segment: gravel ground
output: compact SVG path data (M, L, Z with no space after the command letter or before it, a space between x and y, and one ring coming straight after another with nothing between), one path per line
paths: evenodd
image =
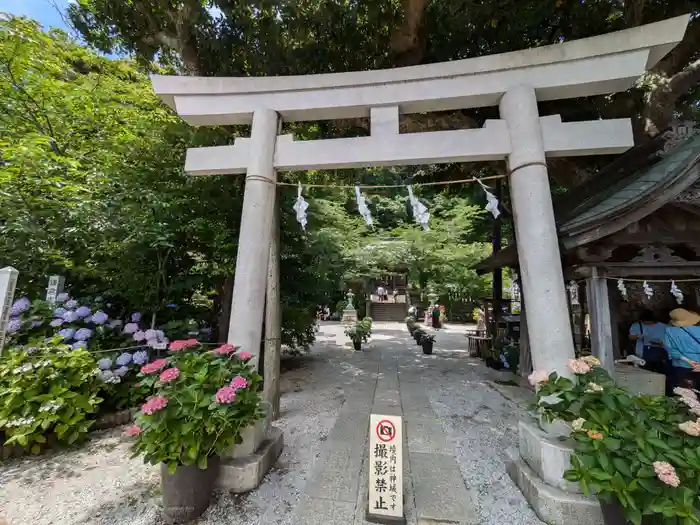
M141 458L131 458L128 439L121 436L122 428L94 433L90 441L77 450L57 452L0 463L0 525L159 525L161 521L159 473L157 467L144 465ZM277 464L257 490L245 495L216 494L214 502L202 518L195 522L199 525L252 525L285 523L290 511L297 503L309 472L344 400L342 390L334 386L334 381L343 370L336 369L341 360L320 358L327 348L320 344L310 355L287 359L283 362L281 418L274 423L284 431L285 448ZM331 354L335 344L328 340Z

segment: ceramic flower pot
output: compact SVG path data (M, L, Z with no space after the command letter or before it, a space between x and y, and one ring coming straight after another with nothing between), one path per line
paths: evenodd
M423 353L427 355L431 355L433 351L433 341L423 341L421 344Z
M362 349L362 342L360 341L353 341L353 346L355 351L361 351Z
M213 456L208 459L208 465L206 469L200 469L197 465L179 466L173 474L168 473L167 465L161 463L161 472L163 495L163 519L166 524L178 524L187 523L199 517L209 506L212 494L219 472L220 461L218 456Z

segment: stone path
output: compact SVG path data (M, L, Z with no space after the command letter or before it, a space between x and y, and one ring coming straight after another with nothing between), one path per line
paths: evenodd
M374 326L372 342L364 352L354 353L345 348L341 329L336 325L325 325L318 337L330 360L339 351L344 353L336 365L341 369L336 382L342 389L345 401L310 473L300 503L294 511L291 523L314 525L358 525L367 523L364 518L367 501L368 455L367 446L369 414L403 415L405 423L404 446L404 492L407 524L536 524L540 522L505 472L506 449L516 447L517 425L522 409L513 399L524 401L526 396L521 389L511 388L507 392L488 381L489 371L476 360L466 357L464 336L457 331L438 332L433 356L425 356L409 337L404 325L386 323Z

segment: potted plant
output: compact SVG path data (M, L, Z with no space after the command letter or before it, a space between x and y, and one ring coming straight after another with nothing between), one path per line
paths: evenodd
M426 335L426 333L423 329L419 328L417 328L413 333L414 340L416 341L416 344L420 345L421 338L425 335Z
M359 321L345 330L345 335L351 339L355 351L362 351L362 343L367 341L368 335L366 327L366 324L363 324L363 321Z
M371 317L364 317L359 323L362 327L364 333L363 336L363 343L369 342L368 341L371 336L371 332L373 321Z
M530 380L538 385L537 401L538 411L549 420L568 421L573 442L572 467L564 476L568 481L579 482L586 494L594 493L600 500L606 525L647 524L700 524L700 446L700 402L695 391L675 388L676 398L661 396L635 396L617 385L598 364L597 358L589 356L570 361L569 366L578 381L540 372L533 373Z
M408 330L412 337L414 331L416 330L417 326L412 316L408 316L405 318L405 322Z
M428 355L432 354L434 341L435 341L435 336L426 334L423 334L420 340L420 344L422 348L424 354Z
M143 455L145 462L161 465L164 519L170 523L183 523L198 517L208 507L212 491L218 475L219 456L241 441L241 431L264 416L257 387L261 379L247 363L251 356L246 352L237 352L233 345L227 344L206 352L197 340L171 342L168 357L151 362L141 368L141 384L151 388L153 394L142 407L136 418L135 425L127 430L127 434L135 437L134 455Z

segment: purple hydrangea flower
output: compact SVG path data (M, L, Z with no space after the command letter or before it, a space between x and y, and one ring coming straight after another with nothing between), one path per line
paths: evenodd
M104 312L100 310L91 316L91 321L97 324L104 324L108 319L108 315Z
M124 327L124 333L129 334L133 334L140 330L139 329L138 325L135 323L127 323Z
M146 341L146 345L152 348L155 348L155 344L156 345L160 342L156 339L149 339Z
M68 322L72 322L77 321L78 317L75 311L69 310L63 314L63 317L64 321Z
M77 301L72 299L69 300L65 302L65 306L66 308L71 310L76 308L79 306Z
M131 363L133 357L132 354L128 353L129 352L125 352L118 356L116 360L116 364L123 367Z
M114 371L115 375L122 377L128 373L129 369L127 366L121 366Z
M76 311L76 315L80 318L84 318L90 315L90 308L86 306L80 306Z
M169 308L177 308L177 304L172 303L165 305Z
M61 307L54 309L53 315L56 317L61 317L65 314L67 310L65 308Z
M164 339L165 335L163 331L164 330L156 330L156 338L160 341L162 341Z
M120 320L117 319L110 321L108 324L109 327L114 329L115 328L122 326L123 322Z
M21 329L22 323L19 319L11 319L8 323L7 328L7 332L10 333L14 333Z
M147 340L158 339L156 331L157 330L149 329L145 331L145 337Z
M69 294L64 292L57 295L56 300L57 303L63 303L69 300L70 299Z
M112 379L114 375L111 371L106 369L101 369L103 370L98 376L99 379L103 382L107 382Z
M91 330L87 328L80 328L75 334L75 339L79 341L85 341L91 337L92 335L92 330Z
M65 341L72 339L75 334L75 329L71 328L67 328L59 331L58 333L63 339Z
M146 338L145 334L143 331L139 330L133 334L133 339L138 342L144 341Z
M87 349L87 343L83 339L72 344L71 347L73 350L82 349Z
M43 325L43 321L32 321L31 325L33 326L31 327L38 327Z
M100 370L109 370L112 366L112 361L110 358L106 357L101 359L100 359L97 364L98 368L100 368Z
M22 297L22 298L16 301L12 306L12 315L18 315L26 311L30 308L31 304L30 300L26 297Z
M140 322L142 315L141 313L137 312L131 314L131 320L133 323L137 323Z
M146 351L138 351L133 354L133 362L137 365L143 365L147 363L148 361L148 352Z
M58 319L54 319L49 323L51 327L57 327L61 326L64 322L65 321L61 318L56 318Z

